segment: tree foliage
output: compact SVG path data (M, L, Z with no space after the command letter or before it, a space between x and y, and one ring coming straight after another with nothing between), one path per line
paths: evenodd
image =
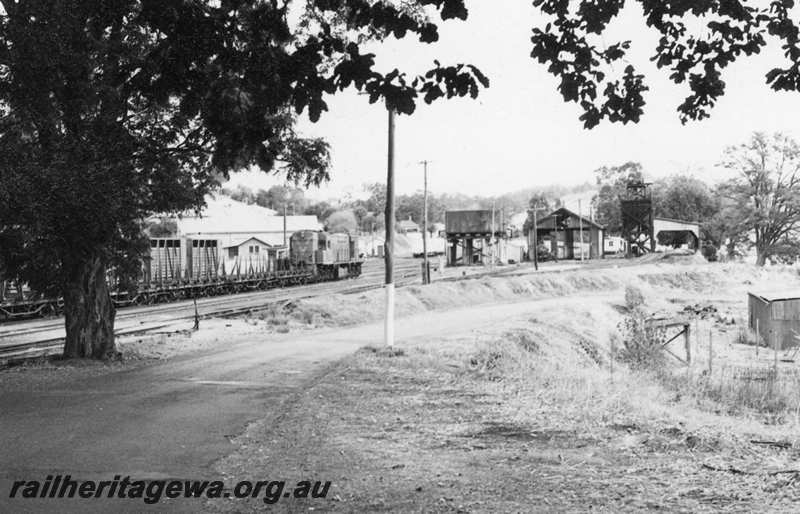
M306 114L314 122L327 110L326 97L352 87L400 114L413 114L418 102L461 96L476 97L489 80L470 63L442 64L436 60L427 72L411 77L400 70L378 71L374 54L362 52L364 40L413 37L426 44L439 40L438 21L467 19L465 0L424 0L396 3L367 0L306 0L300 23L290 22L291 1L285 0L0 0L0 219L0 239L8 244L0 267L17 278L52 284L63 293L66 307L66 355L103 357L113 353L113 309L105 282L108 266L127 267L145 249L141 244L142 220L152 213L178 212L202 206L204 196L231 172L253 165L267 171L280 170L290 182L311 185L328 179L329 153L325 140L302 137L295 129L296 116ZM662 34L653 59L677 83L688 83L691 93L679 108L683 120L704 118L725 88L720 71L740 57L760 52L768 36L781 41L789 65L769 71L767 81L775 90L797 90L800 85L798 29L791 16L793 0L775 0L756 8L737 0L675 1L640 0L646 23ZM614 122L638 122L644 105L645 80L630 64L614 75L612 65L625 58L630 41L602 44L603 33L625 5L624 0L534 0L533 4L551 18L545 27L534 28L531 55L560 80L559 91L565 100L580 104L584 125L591 128L604 119ZM687 18L700 18L706 33L691 35Z
M254 190L249 187L240 184L232 188L223 188L221 192L232 199L241 202L251 205L253 204L273 210L277 213L282 214L285 205L288 214L292 215L297 214L302 214L305 210L309 202L305 197L305 191L298 187L283 186L279 185L273 186L266 190L262 189Z
M727 150L723 165L736 173L736 177L721 185L720 191L735 205L735 209L728 211L730 225L740 228L742 234L752 234L757 255L757 264L762 265L782 247L786 246L786 238L800 225L800 145L790 137L780 134L772 136L756 132L747 143L732 147Z
M398 197L396 212L396 219L401 220L410 219L417 223L422 231L422 226L424 199L423 193L419 192L410 195L402 195ZM428 193L428 230L433 231L432 223L442 222L444 221L446 206L441 200L440 196Z
M325 230L332 233L348 233L352 234L356 232L358 224L356 217L352 210L342 210L332 213L325 222Z
M695 221L699 223L701 241L719 246L719 239L722 235L717 233L722 228L719 223L719 214L722 208L721 198L703 181L695 177L681 174L671 176L657 180L652 184L652 193L654 216L668 218L683 221ZM681 236L673 236L672 240L660 240L658 244L682 244L686 242L685 237ZM662 239L669 236L661 235Z
M320 202L314 202L309 204L304 210L303 214L308 215L315 215L320 220L324 220L328 218L336 209L331 205L328 202L322 201Z
M557 199L552 199L546 192L536 192L530 197L528 204L528 215L523 226L523 232L527 233L530 229L534 227L534 219L539 220L547 216L555 208L560 207L560 201Z
M715 214L700 226L706 242L724 251L719 255L726 258L742 257L744 253L751 245L749 237L751 230L746 216L741 216L741 211L736 199L726 197L727 184L719 184L713 188L718 202L719 208Z
M288 214L301 214L305 209L308 202L305 197L304 191L298 187L276 186L271 187L267 190L259 190L256 194L255 203L259 205L273 210L279 213L283 213L284 206Z
M173 238L177 236L178 232L177 222L174 219L166 218L161 219L147 224L146 230L147 234L150 238Z
M618 166L602 167L595 170L596 180L600 191L592 198L592 204L597 222L605 227L608 234L619 234L622 228L622 219L620 198L625 196L628 183L644 181L643 169L640 163L628 162Z
M665 1L639 0L647 26L657 31L661 36L651 58L658 67L669 71L669 77L675 84L687 84L690 92L678 108L682 122L708 117L718 98L724 94L723 70L742 57L758 54L771 37L781 45L787 62L785 67L777 67L766 73L766 81L775 91L797 91L800 87L800 40L798 26L793 16L794 0L774 0L753 5L741 0L671 0ZM620 73L614 73L614 64L624 61L632 44L630 40L606 42L603 37L612 21L619 16L626 4L625 0L534 0L533 4L549 16L547 25L533 29L531 57L547 66L548 71L560 80L559 91L565 101L577 103L583 111L581 118L586 128L594 127L603 119L613 122L638 122L643 112L647 87L643 77L633 65L619 66ZM703 30L692 32L693 26L701 26Z
M248 187L240 184L232 188L223 188L221 191L222 194L236 201L250 205L256 203L256 195L258 194Z
M296 116L305 113L315 122L326 109L325 96L353 87L402 114L413 113L417 99L431 102L441 97L474 96L489 82L476 68L466 64L446 65L436 62L429 72L411 78L397 69L384 73L376 70L374 54L362 53L356 34L370 29L398 38L411 34L426 44L438 40L438 25L392 5L361 0L308 0L307 9L317 15L296 26L290 22L290 2L250 0L117 0L29 0L22 2L3 0L0 25L0 233L19 242L17 252L3 263L3 269L30 282L51 279L64 296L67 330L66 355L104 357L113 354L113 308L105 281L108 267L134 261L147 247L141 245L142 221L150 214L182 211L201 206L205 195L232 171L253 165L265 170L280 170L291 183L316 184L328 179L328 146L323 140L304 138L295 131ZM466 18L466 10L460 0L422 0L441 20Z
M703 181L695 177L687 175L674 175L654 181L651 187L654 212L655 216L685 221L697 221L702 224L712 218L719 209L719 202L709 186Z

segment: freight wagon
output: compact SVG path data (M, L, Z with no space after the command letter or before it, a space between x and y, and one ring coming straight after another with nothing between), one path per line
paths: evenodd
M44 298L42 295L28 289L27 286L16 281L4 281L0 276L0 322L13 318L40 317L46 317L53 316L62 311L63 306L63 302L60 298L55 300Z
M118 308L133 305L147 305L200 297L221 295L344 278L354 278L360 275L363 259L358 255L355 239L346 234L331 234L315 231L300 231L290 237L289 257L253 260L250 256L240 256L227 270L224 260L220 259L220 244L216 239L195 239L190 237L150 239L150 253L143 258L139 280L131 287L125 288L111 271L108 280L113 301ZM55 316L63 312L62 298L45 298L14 282L0 280L0 320Z

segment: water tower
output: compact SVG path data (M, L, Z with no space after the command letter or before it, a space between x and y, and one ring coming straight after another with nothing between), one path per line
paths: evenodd
M654 234L654 222L652 196L650 189L651 183L636 181L627 183L625 195L620 198L621 208L622 236L627 242L627 256L635 256L655 251L656 240Z

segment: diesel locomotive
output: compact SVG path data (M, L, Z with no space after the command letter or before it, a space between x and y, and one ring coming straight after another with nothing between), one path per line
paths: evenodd
M108 276L112 299L118 308L134 305L148 305L204 297L239 293L316 282L358 277L361 273L363 257L357 253L356 239L352 235L305 230L291 234L288 248L278 246L262 252L253 252L243 255L226 254L221 247L220 240L188 237L150 239L150 252L142 259L141 272L134 284L124 285L111 271ZM61 314L63 307L62 298L49 298L30 290L18 281L4 280L0 276L0 322L15 319L56 316Z

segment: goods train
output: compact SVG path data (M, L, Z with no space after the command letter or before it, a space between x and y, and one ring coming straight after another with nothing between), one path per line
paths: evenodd
M147 305L200 297L231 294L283 286L358 277L364 260L357 252L356 239L348 234L330 234L319 231L304 230L293 233L289 239L289 248L269 246L252 237L250 245L243 241L244 255L239 255L240 247L220 248L219 240L187 237L150 239L150 252L142 261L140 278L133 286L126 287L110 272L108 280L113 301L118 308L133 305ZM13 319L56 316L62 312L63 302L62 298L47 298L30 290L17 282L0 280L0 322Z

